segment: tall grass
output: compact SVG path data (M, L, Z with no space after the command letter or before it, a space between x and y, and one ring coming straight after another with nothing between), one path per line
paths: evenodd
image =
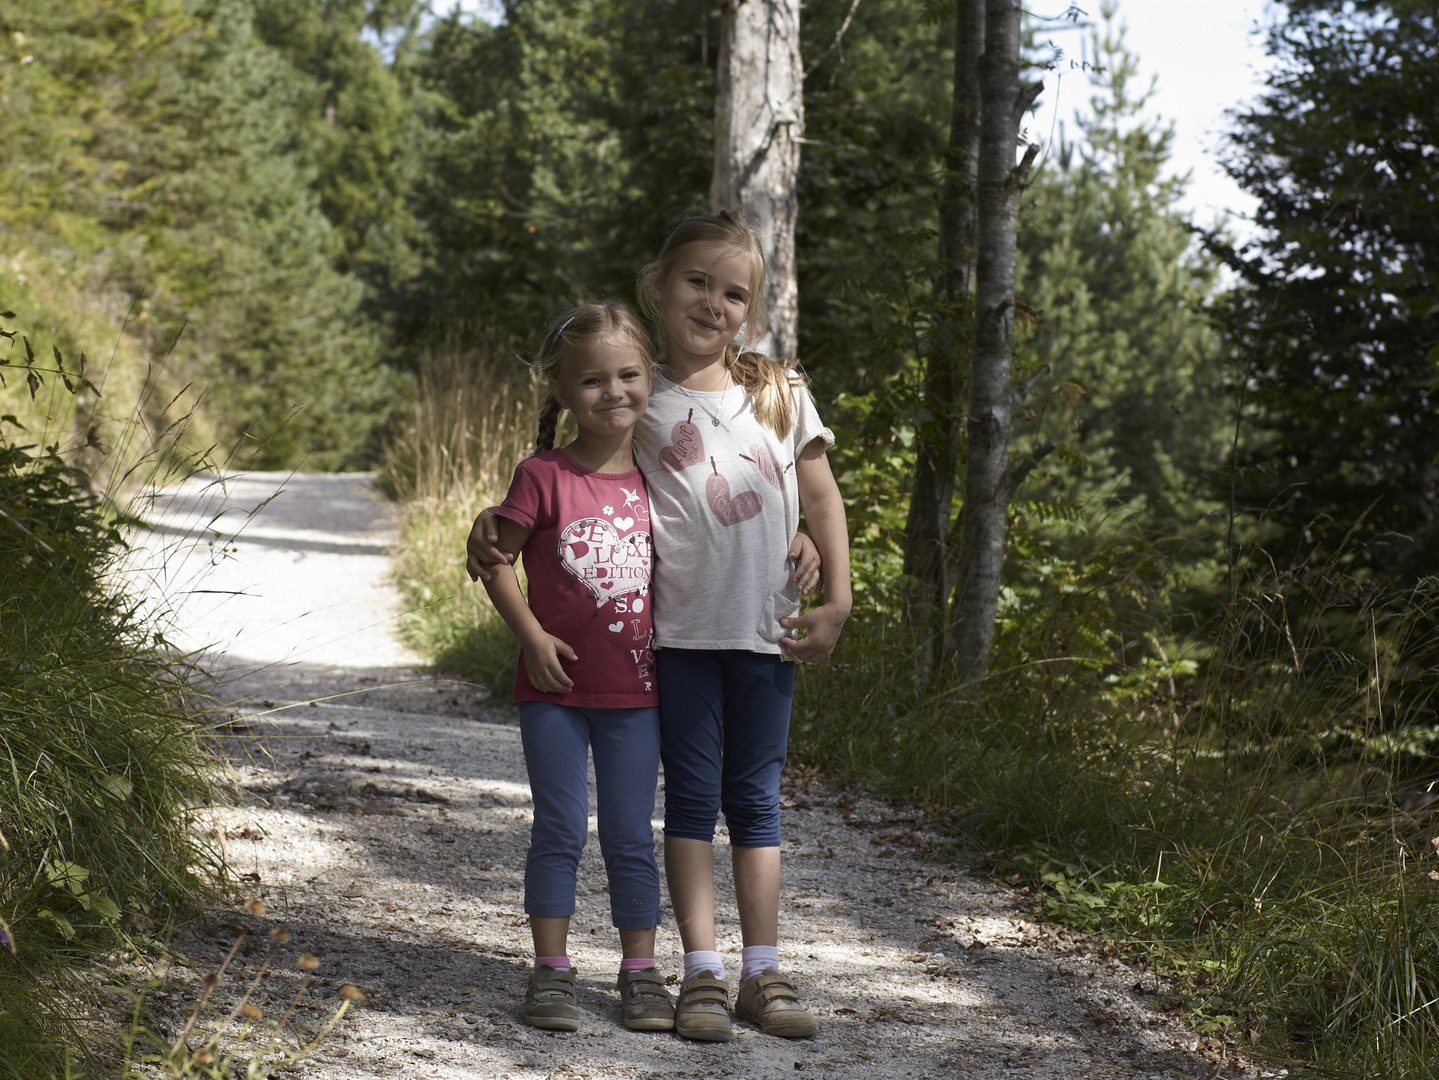
M138 936L150 935L215 893L218 859L194 825L194 814L215 795L210 756L202 746L206 705L197 671L182 657L175 657L109 573L122 551L125 517L54 449L40 449L50 432L27 433L10 416L0 422L0 934L0 1075L27 1080L60 1074L69 1055L88 1061L89 964ZM23 365L7 366L10 397L28 393ZM73 370L35 373L81 392Z
M1431 1077L1439 1036L1439 872L1429 783L1439 777L1430 749L1439 737L1434 694L1439 671L1439 579L1398 593L1350 576L1339 564L1278 571L1259 561L1206 626L1180 637L1158 605L1102 605L1110 655L1073 645L1107 640L1091 598L1114 586L1117 567L1136 565L1133 553L1080 576L1066 601L1062 584L1009 626L996 671L979 687L916 682L918 641L899 621L874 613L842 642L836 672L803 670L794 749L811 762L864 778L891 793L927 805L1024 880L1047 915L1132 944L1177 981L1181 998L1214 1033L1278 1059L1302 1062L1332 1076ZM1032 656L1035 637L1048 637L1052 647Z
M464 542L476 513L503 500L516 463L533 450L539 391L519 361L493 346L475 349L441 348L424 355L417 371L417 395L390 445L382 467L382 482L403 504L401 539L393 570L407 609L400 627L409 643L443 670L501 688L512 677L516 648L507 628L495 613L482 588L471 583L465 570Z

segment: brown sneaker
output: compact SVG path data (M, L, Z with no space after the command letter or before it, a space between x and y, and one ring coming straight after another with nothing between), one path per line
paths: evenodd
M675 1007L670 992L654 966L645 969L619 972L617 985L621 998L624 1026L630 1030L643 1031L669 1031L675 1028Z
M787 1038L803 1038L816 1036L818 1028L817 1021L803 1006L792 983L778 971L766 969L741 982L736 1007L736 1016L760 1028L764 1033Z
M681 1036L698 1041L729 1041L734 1034L728 1011L728 990L726 984L713 977L710 972L704 971L684 980L681 986L675 1018L674 1030Z
M575 976L573 969L557 970L544 965L532 970L527 983L523 1018L528 1025L547 1030L566 1031L578 1031L582 1015L577 1007Z

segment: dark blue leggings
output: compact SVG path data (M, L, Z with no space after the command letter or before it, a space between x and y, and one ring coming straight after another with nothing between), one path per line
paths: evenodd
M588 758L592 747L595 767L598 836L607 872L613 925L620 929L647 929L660 923L659 885L652 820L658 776L659 730L656 709L588 709L527 700L520 703L521 733L535 810L525 874L525 913L542 917L568 917L574 913L578 862L588 837Z
M661 744L665 775L665 835L711 843L719 811L723 809L732 847L776 847L780 845L779 777L785 763L795 667L774 655L739 650L692 650L665 648L657 650Z

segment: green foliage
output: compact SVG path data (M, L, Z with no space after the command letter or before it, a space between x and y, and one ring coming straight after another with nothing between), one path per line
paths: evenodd
M1010 852L1005 862L1034 893L1037 912L1089 932L1122 940L1177 984L1177 996L1208 1028L1337 1076L1422 1076L1439 1033L1433 973L1439 966L1439 898L1428 787L1439 720L1433 688L1439 664L1439 581L1427 578L1416 590L1385 591L1331 564L1276 571L1259 562L1218 618L1183 640L1174 639L1161 597L1173 594L1161 559L1150 556L1152 579L1137 592L1126 565L1144 555L1103 544L1099 558L1042 598L1057 608L1041 627L1009 625L994 672L983 686L965 692L913 683L913 632L880 619L857 621L832 671L802 669L793 738L799 757L865 778L897 796L929 805L982 850ZM1044 647L1017 663L1035 638Z
M1270 73L1258 102L1237 114L1229 169L1239 183L1259 200L1260 238L1244 253L1227 253L1245 285L1233 294L1225 325L1242 357L1232 381L1245 392L1253 423L1246 429L1238 484L1243 505L1265 508L1283 558L1315 542L1332 551L1353 528L1388 538L1367 548L1366 558L1377 571L1413 579L1428 570L1439 535L1439 423L1434 406L1436 371L1429 355L1439 337L1439 224L1433 210L1439 59L1439 23L1432 3L1297 0L1269 32Z
M89 492L89 479L50 450L30 444L8 415L0 418L0 801L0 927L7 950L0 953L0 1075L27 1080L59 1070L64 1053L89 1054L71 1023L84 990L73 974L80 963L157 928L211 892L218 863L193 826L194 812L215 795L210 758L202 746L204 700L195 671L174 655L115 582L116 561L123 553L122 529L134 523ZM31 376L78 391L87 386L73 368L63 372L56 363L34 362ZM10 380L5 402L30 392L24 375Z
M693 0L667 0L619 5L599 0L514 0L497 27L456 14L436 22L407 70L418 86L423 169L413 192L415 214L423 229L422 271L396 306L403 309L401 329L411 340L442 340L447 332L469 344L483 334L523 343L556 307L585 298L616 296L632 301L634 274L656 253L665 232L687 214L705 210L711 157L712 76L699 40L709 10Z
M1039 386L1034 418L1045 436L1066 445L1085 460L1079 470L1049 468L1024 494L1040 499L1082 499L1105 487L1119 500L1143 499L1151 529L1182 530L1218 508L1205 477L1224 461L1229 437L1219 341L1205 310L1216 289L1216 266L1197 251L1192 231L1176 205L1185 182L1166 174L1174 131L1146 115L1149 93L1134 93L1138 59L1126 49L1112 6L1107 6L1103 27L1092 34L1095 91L1077 143L1063 142L1026 196L1020 237L1019 293L1032 311L1027 345L1036 363L1049 364L1052 374Z
M336 266L347 256L341 235L323 213L315 163L295 149L307 130L299 107L312 83L256 35L247 0L210 0L190 6L178 0L88 0L64 5L10 0L0 5L0 41L7 42L0 87L7 100L7 139L0 153L7 208L0 229L39 249L65 249L79 273L137 303L132 328L151 357L163 356L178 339L177 363L209 388L210 405L242 461L334 467L363 459L376 424L383 419L390 386L380 365L381 340L359 313L364 287ZM21 313L34 322L49 317L43 308Z

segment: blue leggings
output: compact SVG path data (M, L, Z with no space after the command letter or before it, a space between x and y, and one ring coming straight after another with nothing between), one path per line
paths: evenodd
M657 783L660 739L656 708L596 709L570 707L544 702L519 702L522 740L535 810L525 874L525 913L542 917L568 917L574 914L578 863L588 837L588 757L592 746L596 777L599 840L607 871L613 925L620 929L647 929L660 923L660 897L652 821Z
M665 835L711 842L719 810L723 810L733 847L777 847L780 843L779 778L785 764L795 667L775 655L739 650L692 650L663 648L656 651L665 784Z

